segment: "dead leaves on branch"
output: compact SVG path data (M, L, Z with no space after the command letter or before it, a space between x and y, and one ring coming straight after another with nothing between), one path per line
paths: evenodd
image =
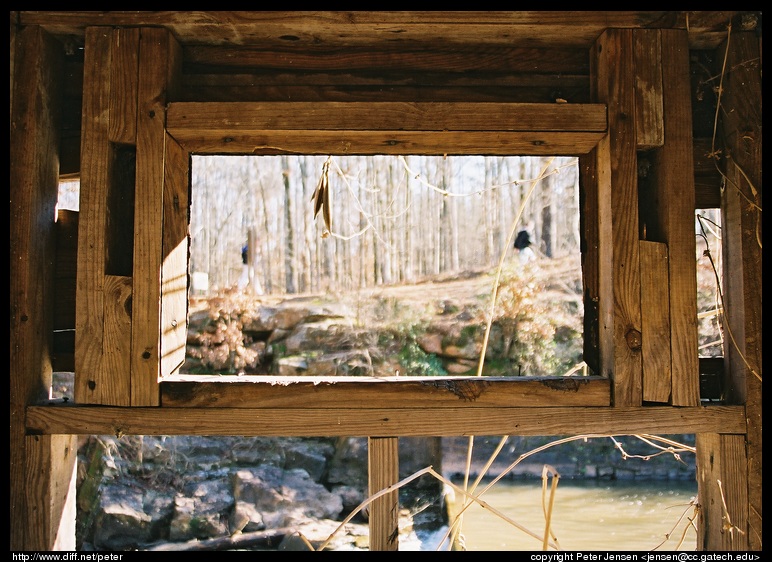
M314 211L314 220L321 209L325 227L322 235L322 239L327 237L332 233L331 222L330 195L329 177L330 157L323 163L322 172L318 184L312 196Z

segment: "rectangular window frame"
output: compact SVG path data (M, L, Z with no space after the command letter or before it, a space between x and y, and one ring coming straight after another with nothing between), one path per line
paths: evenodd
M481 377L459 376L431 377L310 377L183 375L178 373L184 359L187 321L181 322L188 301L187 242L191 155L265 155L288 154L347 155L401 154L422 155L580 156L590 153L607 132L607 112L605 104L326 102L181 102L168 104L164 166L164 260L162 270L162 313L160 400L162 406L266 407L299 407L310 404L320 407L371 407L376 392L379 407L421 408L488 407L611 406L611 384L608 377L595 375L579 377Z

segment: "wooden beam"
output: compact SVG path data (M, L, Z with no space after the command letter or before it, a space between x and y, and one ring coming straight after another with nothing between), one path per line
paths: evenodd
M329 155L368 155L379 154L402 155L470 155L577 156L593 149L605 133L593 132L568 133L560 131L528 132L462 132L344 131L295 130L291 131L267 131L251 133L247 135L199 136L186 140L175 137L190 153L207 154L244 154L267 155L284 154Z
M375 499L369 506L369 551L399 551L399 490L395 489ZM368 442L368 495L371 496L397 483L399 479L399 468L398 437L369 437Z
M78 446L78 439L76 435L50 435L48 436L26 436L25 449L27 456L24 490L29 506L37 507L30 510L26 541L29 546L23 550L39 550L76 551L76 498L77 494L76 479L77 473L76 466Z
M350 47L373 44L436 45L460 43L539 46L559 45L588 48L607 27L636 28L656 27L688 29L693 48L712 48L719 43L729 22L746 14L761 14L757 12L714 11L375 11L92 11L20 11L21 25L44 25L50 33L71 36L74 42L83 37L84 29L90 26L167 26L183 44L280 45L306 49L329 44Z
M208 103L187 102L169 104L167 131L190 152L236 153L411 154L480 154L491 153L539 155L580 154L591 150L606 131L606 107L601 104L444 103L360 102L260 102Z
M32 406L27 408L26 425L28 434L199 435L291 436L394 436L541 435L624 434L744 433L746 429L745 410L742 406L714 406L685 408L661 407L565 407L543 408L513 407L468 408L464 406L437 408L316 408L312 407L278 408L124 407L62 405L58 406Z
M320 377L222 376L190 375L169 377L162 385L162 406L179 407L302 407L307 404L316 407L343 407L367 409L372 406L372 396L378 396L379 407L455 407L462 404L470 408L501 406L610 406L610 381L596 377L563 377L513 380L509 378L477 377Z
M711 551L749 551L748 520L748 486L746 469L747 463L744 435L697 434L696 439L696 459L698 486L698 502L700 506L698 525L698 550ZM755 549L761 549L761 536L757 536L758 545Z
M596 146L586 155L579 157L580 238L584 313L583 318L583 358L591 373L595 375L600 375L600 336L601 332L600 317L600 309L607 310L610 306L607 301L601 307L600 279L601 261L608 253L608 244L600 245L600 227L601 219L608 225L607 208L599 204L599 180L597 172L598 158Z
M670 355L670 318L668 272L668 253L666 244L650 241L640 241L641 277L642 339L643 381L643 401L667 404L671 401L672 377Z
M405 131L438 132L453 131L528 132L555 131L604 133L606 129L606 108L604 104L571 104L467 103L430 102L416 103L388 102L254 102L213 103L183 102L170 104L167 125L169 133L182 141L204 135L217 137L231 135L236 136L274 130L287 131L295 130L306 131Z
M64 509L72 480L74 463L62 463L52 470L48 464L61 462L63 452L71 442L70 438L31 440L26 437L22 419L27 405L44 402L50 395L52 380L51 354L54 315L55 231L55 211L58 189L58 154L60 127L63 53L60 44L39 27L29 27L12 35L10 128L11 132L10 155L10 354L9 387L10 403L10 548L15 551L46 551L58 544L73 548L74 535L56 540L60 527L74 522L74 511ZM69 449L70 461L75 457L75 449ZM35 475L34 486L29 478Z
M663 89L662 64L662 58L660 40L660 31L657 29L635 30L633 43L634 53L636 103L635 102L636 142L639 149L647 149L660 146L664 143Z
M653 151L653 170L657 220L648 226L649 239L667 243L669 256L668 269L670 324L670 347L672 371L672 404L676 406L695 406L700 402L699 381L697 313L696 240L694 223L695 197L692 134L692 122L688 42L686 32L660 30L663 83L664 144Z
M727 180L722 202L724 277L724 317L725 354L728 359L728 399L730 403L745 404L748 418L748 431L746 444L749 512L747 533L750 549L762 549L762 375L763 353L762 212L762 112L761 39L752 33L733 32L724 48L718 50L721 60L726 52L726 74L723 78L725 93L721 99L723 144L726 149L722 163Z
M592 81L596 91L597 101L609 106L608 133L599 143L596 152L598 201L599 303L599 340L600 374L611 378L614 404L618 406L634 406L642 403L641 315L639 262L638 211L635 92L635 73L632 29L609 29L600 36L591 52Z
M118 118L110 112L113 92L111 85L113 48L118 47L113 40L113 31L105 28L94 28L87 31L84 67L84 91L82 117L81 181L80 189L76 309L75 370L74 399L79 403L130 405L129 355L120 356L109 348L109 343L124 336L122 330L118 335L107 333L105 307L120 315L120 310L110 306L105 296L109 257L111 240L108 219L112 194L116 190L117 174L112 146L109 139L110 120ZM122 326L121 322L113 321L110 326ZM110 362L105 360L108 353Z
M424 85L442 73L451 73L454 83L463 83L477 76L500 73L509 80L515 80L525 74L554 80L556 75L586 75L588 71L587 50L563 46L546 47L449 43L433 44L431 49L401 45L393 43L371 48L364 46L346 49L335 46L322 46L300 49L286 45L282 48L267 49L234 45L191 45L184 48L187 75L209 73L222 75L228 67L236 73L256 71L271 85L284 82L294 75L299 84L322 83L345 85L374 83L373 69L390 76L396 75L395 86L400 84L399 76L412 75L411 83Z
M161 308L160 379L178 372L185 360L187 331L188 293L189 284L188 275L188 229L190 158L188 153L172 138L166 135L165 144L163 202L163 242L161 272Z
M108 135L110 142L118 144L126 144L135 145L137 132L137 93L139 69L138 60L139 53L140 31L137 27L129 29L115 29L111 35L111 47L112 57L109 71L110 75L111 93L109 100L111 118L108 123Z
M165 156L167 99L173 95L181 68L181 51L173 36L165 29L147 28L142 30L140 43L137 127L137 148L134 238L134 283L131 332L131 405L157 405L160 401L158 384L161 376L161 294L163 254Z

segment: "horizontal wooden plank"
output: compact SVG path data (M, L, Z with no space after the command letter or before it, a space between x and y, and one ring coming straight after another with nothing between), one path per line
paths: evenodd
M579 104L557 103L531 104L514 103L384 102L254 102L212 103L182 102L170 104L167 115L167 131L178 139L187 139L200 135L244 135L274 130L331 131L427 131L542 132L551 131L604 133L607 127L606 108L605 104Z
M294 131L265 131L248 135L233 136L224 131L211 131L206 134L188 132L189 138L174 137L189 153L204 154L239 154L272 155L280 154L357 155L389 154L394 155L469 155L574 156L588 153L606 133L594 132L451 132L353 131Z
M702 433L742 434L746 431L745 408L741 406L655 407L633 407L469 408L464 406L434 410L427 408L372 408L365 410L354 408L205 408L127 407L50 405L46 406L31 406L26 409L26 430L28 434L177 435L308 436L392 436L545 435L675 434Z
M312 102L199 103L171 103L167 116L167 131L188 151L196 153L273 154L291 153L304 154L467 154L574 155L586 153L594 147L606 132L606 107L602 104L542 104L494 103Z
M610 406L610 381L600 377L554 377L534 379L527 378L475 377L318 377L228 376L178 375L168 378L161 386L161 404L165 407L302 407L307 406L335 408L344 405L351 408L370 408L376 396L379 407L424 408L456 407L462 405L473 408L501 406Z
M381 45L376 49L361 47L339 47L286 44L281 48L269 49L246 46L190 46L185 49L186 72L198 72L205 68L217 73L224 73L234 68L253 68L262 71L276 69L286 72L299 71L334 72L364 72L364 76L372 76L375 68L380 75L396 71L414 73L416 80L421 81L423 77L415 74L445 72L458 73L500 72L508 74L525 72L544 74L589 74L589 50L562 47L554 48L515 47L498 45L463 44L444 42L432 45L431 50L424 47L407 47L392 43Z
M689 30L690 44L695 48L714 48L726 35L726 27L729 22L747 12L661 11L28 11L20 11L19 20L22 25L40 25L51 34L66 37L72 42L82 41L86 28L92 26L168 26L182 44L278 45L283 44L314 45L322 44L355 45L379 43L414 45L428 42L436 44L453 43L547 45L556 44L586 48L607 28L676 28Z
M501 82L468 82L463 85L430 85L422 84L396 85L384 80L377 84L350 85L344 84L305 84L300 81L293 84L272 84L256 79L250 84L242 84L243 80L231 80L229 75L222 75L219 85L208 80L200 82L188 80L181 90L179 101L204 102L272 101L319 102L506 102L529 103L552 103L559 99L574 103L586 103L590 101L589 84L588 78L573 80L544 80L532 85L525 80L513 87Z

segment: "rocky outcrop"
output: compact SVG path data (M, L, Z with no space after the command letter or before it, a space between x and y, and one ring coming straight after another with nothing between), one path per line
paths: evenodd
M192 542L201 550L208 540L211 549L240 545L236 537L248 537L251 549L308 549L308 544L319 546L331 537L329 549L367 549L367 509L360 510L333 538L333 532L367 497L367 440L363 438L313 439L179 436L175 437L126 436L121 438L92 435L80 448L81 471L78 486L78 543L81 550L119 550L189 548ZM407 540L417 541L422 532L433 532L446 523L441 482L420 479L401 494L401 503L408 507L401 513ZM413 471L430 464L441 465L441 459L427 457L426 439L402 443L401 471ZM410 506L422 505L416 516L411 515Z
M206 307L190 313L187 346L187 359L182 371L190 373L259 374L322 376L335 375L361 376L421 375L476 374L487 326L479 302L457 302L443 298L426 318L394 322L367 322L365 328L360 321L361 312L338 302L322 302L317 298L298 297L275 303L240 299L209 299ZM488 337L483 375L539 375L562 374L561 366L577 364L581 355L581 337L576 327L552 325L542 319L536 323L524 317L515 320L501 317L493 320ZM551 372L546 371L544 356L549 358ZM572 345L560 345L556 337L565 341L573 341Z

